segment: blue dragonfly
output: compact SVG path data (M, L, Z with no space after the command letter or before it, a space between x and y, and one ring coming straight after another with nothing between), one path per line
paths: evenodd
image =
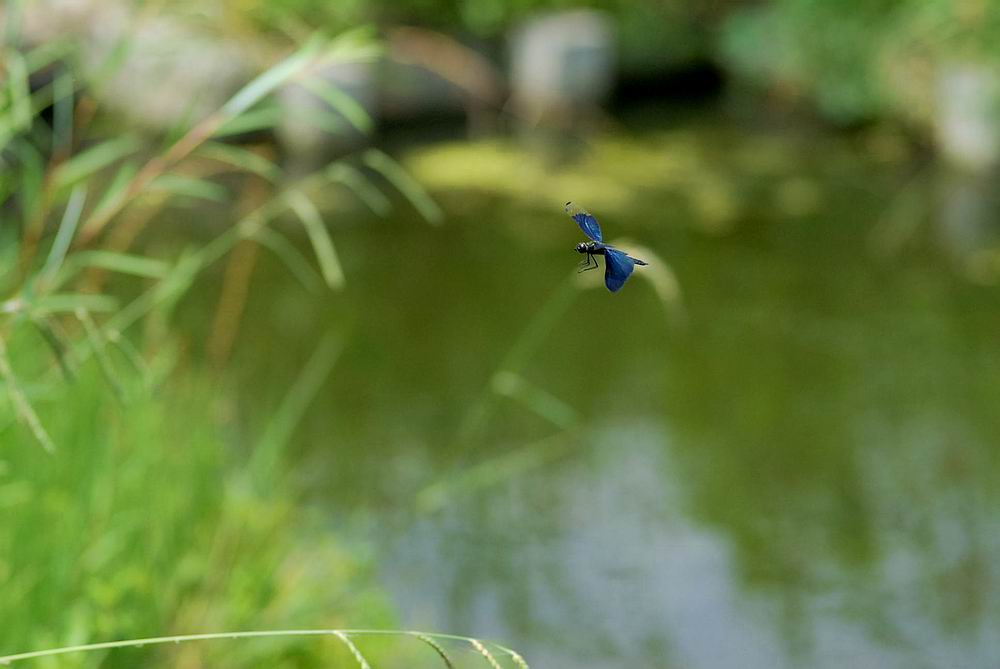
M635 265L648 265L643 261L632 257L621 251L603 243L601 229L595 217L571 202L567 202L565 206L566 211L592 241L578 244L575 249L579 254L586 254L586 259L581 265L580 272L596 269L600 266L594 256L603 255L605 259L605 285L609 291L616 292L621 288L634 270Z

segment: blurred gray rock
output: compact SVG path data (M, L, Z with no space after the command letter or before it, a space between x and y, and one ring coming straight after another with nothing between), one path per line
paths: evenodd
M287 162L292 169L313 167L335 155L358 147L367 142L366 134L318 94L299 83L290 83L278 90L278 100L282 110L281 118L274 131L286 155ZM308 75L310 79L353 100L370 121L375 115L376 103L375 64L368 62L331 62L320 65Z
M973 64L951 64L941 67L938 80L935 128L937 142L945 158L957 166L975 171L981 171L996 166L1000 160L1000 79L995 69Z
M580 10L547 15L524 24L512 36L510 46L510 81L513 102L518 110L530 120L538 120L549 114L571 114L596 108L606 101L614 83L616 64L616 49L614 33L609 18L598 11Z
M231 94L256 73L251 50L241 43L217 34L200 31L192 24L173 17L141 13L132 3L121 0L34 0L24 5L23 37L28 44L37 44L64 38L74 39L81 46L83 66L92 86L90 93L96 96L100 104L133 122L160 130L204 117L222 105ZM105 80L96 80L124 38L130 41L127 51L119 63L114 64Z

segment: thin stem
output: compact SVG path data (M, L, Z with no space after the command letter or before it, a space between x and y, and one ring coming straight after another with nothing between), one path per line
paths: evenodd
M355 629L336 630L332 629L293 629L210 633L167 636L86 644L0 656L0 665L6 665L16 661L80 652L115 649L197 641L250 638L299 636L335 636L342 639L346 636L408 636L418 638L426 637L459 641L474 645L481 642L473 638L458 635L401 630ZM521 658L515 651L500 645L490 643L491 647L512 657Z

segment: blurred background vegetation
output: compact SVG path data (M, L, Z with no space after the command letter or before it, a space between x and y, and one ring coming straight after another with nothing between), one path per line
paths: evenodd
M1000 7L985 0L569 2L565 0L195 1L6 0L0 17L0 655L106 640L229 630L296 628L425 629L498 640L543 667L993 666L1000 641L998 422L1000 238L994 185L1000 149ZM37 666L358 666L345 644L284 638L187 644L69 655ZM593 209L609 239L649 262L619 295L605 293L597 272L576 276L578 229L560 210L570 198ZM436 650L416 639L355 639L373 667L444 666ZM458 666L490 666L477 649L454 639L444 649Z

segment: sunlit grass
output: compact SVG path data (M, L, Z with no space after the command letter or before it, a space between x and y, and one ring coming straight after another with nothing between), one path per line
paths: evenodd
M232 251L256 245L274 253L304 285L315 291L342 289L350 280L341 264L334 237L318 203L338 183L380 215L392 206L384 191L394 187L431 224L443 221L436 203L389 155L371 148L293 178L272 160L268 146L228 144L235 133L267 129L277 121L272 94L292 82L304 85L328 105L313 121L321 128L371 129L373 123L354 100L323 83L317 72L328 62L373 59L380 50L370 31L362 29L331 39L316 34L245 86L215 112L173 131L157 149L157 139L90 123L101 100L92 97L132 45L126 43L89 79L73 69L75 45L68 41L22 50L12 38L0 45L6 75L0 83L0 346L0 513L0 663L67 654L74 666L100 666L111 649L144 647L142 666L201 664L180 641L225 637L218 630L316 628L340 640L340 645L274 642L288 631L235 635L271 638L271 642L205 652L205 664L235 666L329 666L348 657L364 669L410 654L358 648L348 627L391 628L391 617L365 561L332 531L324 517L305 508L288 476L286 452L299 421L339 358L341 341L323 335L275 414L251 421L260 434L244 427L226 391L227 375L209 378L194 365L182 365L171 324L177 306L216 262L230 262L214 340L220 365L239 322L256 255ZM193 208L204 218L220 219L208 241L169 252L155 245L156 225ZM452 666L441 636L369 629L365 635L393 634L418 639L439 665ZM519 667L527 666L511 650L456 636L494 668L498 649ZM34 92L28 85L31 75L55 64L61 69L54 82ZM302 252L279 220L299 223L312 255ZM50 126L39 114L51 104L56 119Z

